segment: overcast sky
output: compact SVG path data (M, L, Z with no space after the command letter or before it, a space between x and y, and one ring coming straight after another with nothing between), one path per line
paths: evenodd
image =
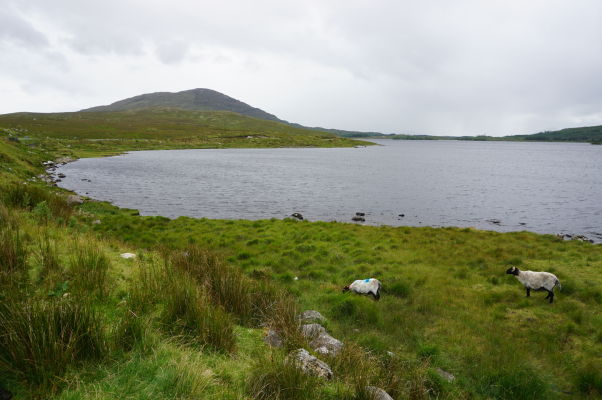
M343 0L164 1L144 0L0 0L0 113L23 111L74 111L149 92L186 90L199 87L214 89L278 116L282 119L307 125L353 130L450 135L503 135L590 125L602 125L602 0L483 0L365 1Z

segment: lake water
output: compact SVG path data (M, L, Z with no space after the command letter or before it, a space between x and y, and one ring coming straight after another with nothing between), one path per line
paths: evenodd
M366 224L425 226L456 226L503 231L526 230L544 233L582 234L602 242L602 146L573 143L551 143L381 140L376 142L382 145L362 148L333 148L223 149L140 151L113 157L79 160L61 167L60 172L67 175L59 185L83 195L112 202L117 206L138 209L142 215L162 215L171 218L181 216L234 219L284 218L297 211L310 220L350 222L356 212L365 212Z

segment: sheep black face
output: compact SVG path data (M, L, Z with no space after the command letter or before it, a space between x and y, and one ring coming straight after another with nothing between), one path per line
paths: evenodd
M350 290L349 286L350 285L346 286L341 290L344 292L346 292Z
M515 276L519 274L519 269L516 267L510 267L506 272L506 274L516 275Z

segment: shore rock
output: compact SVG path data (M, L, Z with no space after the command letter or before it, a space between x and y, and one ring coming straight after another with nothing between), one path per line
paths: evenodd
M311 355L307 350L301 348L294 351L289 354L289 359L292 358L292 360L298 368L302 370L304 373L317 376L328 380L332 379L333 373L330 367L326 363Z
M387 392L380 388L373 386L368 386L365 388L367 393L370 394L372 399L375 400L393 400L393 399Z
M290 217L292 217L299 220L304 220L304 218L302 214L298 213L294 213L290 215L292 216Z

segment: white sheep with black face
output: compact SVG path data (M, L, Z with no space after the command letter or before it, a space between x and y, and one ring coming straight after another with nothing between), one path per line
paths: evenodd
M382 284L378 279L372 278L368 278L361 280L357 280L349 285L344 287L343 290L344 292L348 291L352 291L358 294L368 295L372 295L376 301L380 299L380 291L382 288Z
M561 285L559 280L553 273L545 272L522 271L516 267L510 267L505 273L513 275L526 287L526 293L527 297L530 297L530 290L538 291L542 291L544 290L548 292L546 299L549 299L549 303L553 303L554 294L553 290L557 285L561 290Z

